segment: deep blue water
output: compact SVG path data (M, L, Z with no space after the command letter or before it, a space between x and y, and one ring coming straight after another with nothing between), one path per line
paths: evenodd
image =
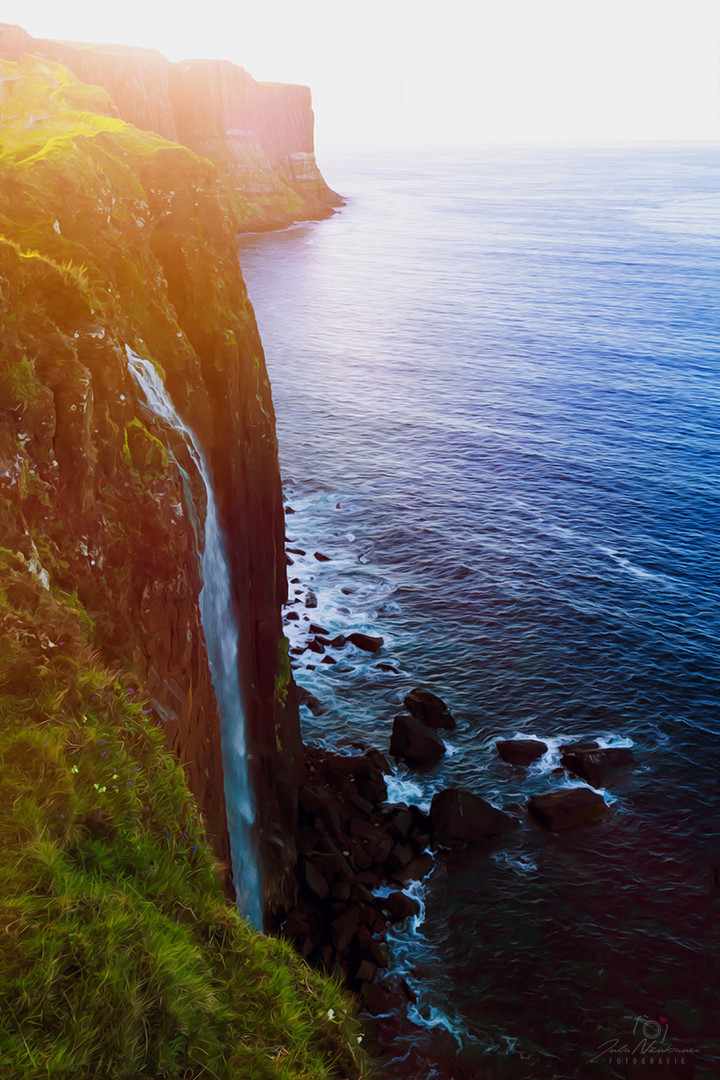
M324 162L328 179L349 204L331 220L242 240L241 260L263 339L273 387L291 547L291 598L302 619L287 628L294 647L304 643L308 616L333 631L368 629L386 640L376 659L346 647L327 665L310 652L297 658L296 678L327 705L318 719L303 709L304 736L336 744L362 738L386 750L396 708L411 685L423 682L443 695L460 721L443 762L429 774L396 773L394 792L425 805L441 786L460 783L503 807L570 782L552 775L556 752L523 774L497 761L494 739L526 732L557 743L573 735L633 746L639 766L622 786L606 793L614 812L608 823L555 838L528 823L498 849L440 859L422 889L424 919L393 938L395 963L420 996L413 1020L386 1024L377 1050L392 1080L473 1077L718 1077L720 1072L718 891L711 888L713 860L719 858L720 643L718 525L720 386L720 146L664 146L635 148L500 148ZM644 1025L662 1022L666 1043L684 1050L661 1064L597 1056L611 1039L635 1049ZM303 608L308 586L318 595L317 610Z

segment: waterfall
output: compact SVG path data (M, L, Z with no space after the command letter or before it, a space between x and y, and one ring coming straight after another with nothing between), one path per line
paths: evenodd
M141 390L152 413L182 437L204 483L207 499L202 565L203 584L199 599L201 619L205 635L211 675L220 715L226 810L234 881L239 909L257 929L262 929L262 893L258 858L253 837L255 816L246 750L245 715L238 674L238 628L231 596L229 567L209 470L197 437L178 415L166 390L154 367L126 346L129 370ZM190 486L184 474L186 499L192 504ZM197 518L195 507L189 504L188 511Z

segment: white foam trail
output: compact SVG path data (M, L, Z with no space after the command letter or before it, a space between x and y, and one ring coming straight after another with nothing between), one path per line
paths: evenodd
M491 853L490 858L500 864L506 865L518 873L523 875L531 873L537 870L537 865L531 857L520 855L513 855L512 853L504 851L496 851Z
M392 803L402 803L418 805L420 809L428 811L430 805L421 786L415 781L396 772L386 774L385 779L388 793L387 802Z
M669 590L676 591L677 587L675 584L667 575L651 571L633 562L628 558L619 554L615 549L599 545L598 549L615 563L619 569L626 572L639 579L653 581L657 582Z
M180 434L203 481L207 498L202 565L203 586L199 597L201 618L206 640L210 670L221 722L221 739L227 819L234 881L239 908L255 927L262 928L263 903L259 861L254 840L255 810L247 760L245 713L239 681L238 660L239 636L230 587L230 572L209 470L198 440L193 431L182 421L153 365L139 356L126 344L129 371L142 391L150 410L169 427ZM190 506L189 513L197 519L195 507ZM191 500L189 483L186 487L186 497Z
M449 1032L461 1049L468 1036L465 1027L461 1022L452 1018L436 1005L423 1006L424 1014L421 1010L421 1005L408 1005L408 1017L413 1023L426 1028L435 1028L440 1027Z

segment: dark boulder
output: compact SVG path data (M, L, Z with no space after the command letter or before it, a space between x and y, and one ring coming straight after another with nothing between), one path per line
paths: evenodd
M365 1011L372 1016L394 1016L398 1011L400 1005L399 994L383 981L382 982L365 984L362 993L362 998Z
M402 892L396 891L390 893L382 902L382 907L387 913L393 922L405 920L403 919L419 914L420 908L418 901Z
M420 721L411 716L399 715L395 717L390 746L391 755L404 761L411 766L427 766L436 763L445 752L445 746L439 736Z
M331 557L319 552L314 552L314 558L321 562L326 562L331 561Z
M593 740L579 740L571 743L560 745L559 749L561 754L569 752L580 751L594 749L599 749L599 744Z
M358 648L371 653L377 653L383 645L383 638L378 636L372 636L359 632L354 632L348 635L348 640Z
M403 807L398 810L390 820L389 825L390 832L399 839L406 840L410 831L413 826L413 816L410 809Z
M596 788L603 788L622 778L636 762L630 748L613 748L599 749L587 748L564 753L561 758L561 763L566 769L587 782Z
M331 927L333 942L338 952L344 952L349 946L359 926L359 916L356 908L348 908L332 922Z
M496 742L497 751L502 760L511 765L524 767L539 759L548 749L547 744L539 740L527 739L516 739L512 740L501 740Z
M376 748L370 747L365 752L364 756L370 760L382 773L389 773L392 771L391 767L384 754Z
M305 606L310 609L317 608L318 602L316 594L312 590L308 590L306 594L305 601Z
M386 861L387 867L390 871L394 871L399 870L408 865L413 861L415 853L409 845L400 843L396 843L393 847Z
M379 752L369 752L363 755L349 756L327 754L325 761L326 773L330 781L338 787L338 781L345 777L349 777L355 782L359 795L374 805L387 799L387 788L382 771L389 771L384 758Z
M322 900L328 896L329 890L329 886L328 882L322 874L314 867L312 863L306 860L303 865L304 875L306 884L310 891Z
M444 701L429 690L421 688L414 688L404 699L404 704L410 714L430 728L456 728L456 722Z
M513 818L494 807L479 796L463 789L449 788L434 794L430 810L430 825L434 844L448 847L480 841L507 832L518 824Z
M530 799L527 805L530 813L541 825L552 831L558 832L579 826L593 824L607 817L610 811L604 800L599 794L583 787L556 791L536 796Z
M424 878L432 869L434 865L434 860L430 852L425 851L410 862L392 873L392 879L404 883L411 880L420 879Z
M370 982L377 973L378 968L366 959L362 959L358 965L355 974L355 981L359 984Z

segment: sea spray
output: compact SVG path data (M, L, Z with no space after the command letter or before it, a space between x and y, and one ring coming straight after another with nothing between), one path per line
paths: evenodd
M254 839L255 811L247 761L245 715L238 675L238 629L232 602L229 567L209 470L198 440L193 431L182 421L153 365L126 346L129 370L141 390L152 413L181 436L205 486L207 503L202 561L203 584L199 600L211 674L220 716L226 807L234 882L240 911L259 929L262 925L262 895L259 862ZM189 485L184 475L185 492L191 518L198 520Z

